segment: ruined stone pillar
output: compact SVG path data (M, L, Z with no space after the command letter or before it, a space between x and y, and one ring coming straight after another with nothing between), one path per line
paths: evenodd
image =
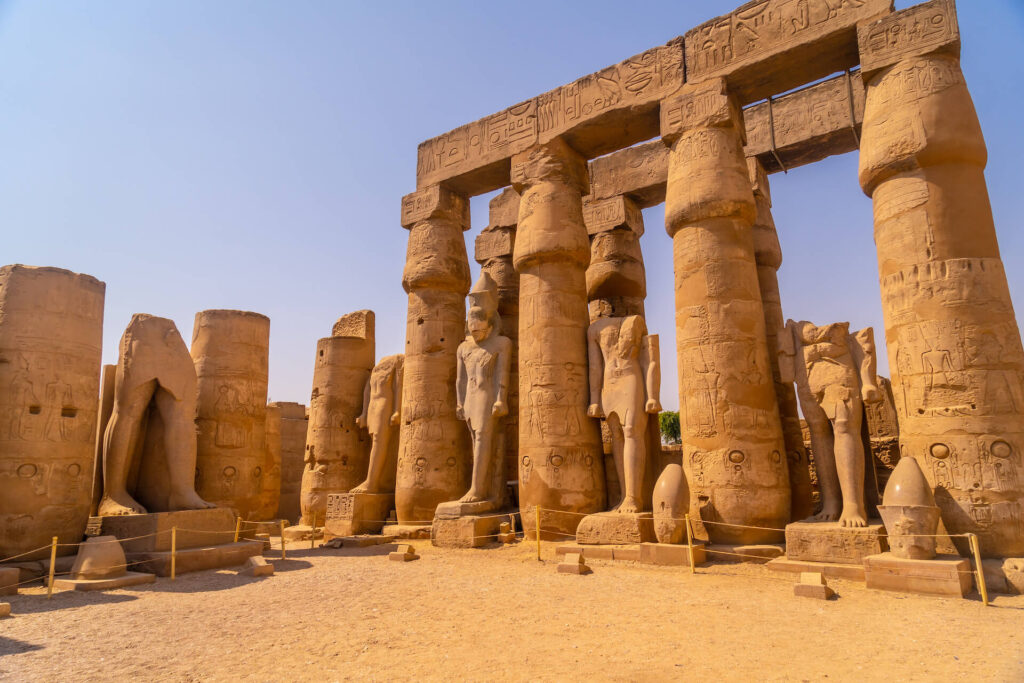
M589 396L587 369L587 337L588 319L585 272L591 254L582 212L582 196L589 186L586 161L559 138L512 157L512 184L521 195L513 265L520 274L519 391L521 410L519 448L520 505L527 534L535 534L534 505L545 509L541 516L542 537L561 541L574 532L583 515L604 510L607 496L597 423L586 415Z
M946 530L951 533L976 532L984 556L1024 555L1024 459L1024 390L1021 385L1024 354L997 242L984 174L987 152L980 125L959 64L959 35L952 3L939 1L919 5L858 28L862 72L867 88L859 171L861 187L873 200L875 237L889 362L899 419L901 456L916 458L933 488ZM955 539L961 554L967 551L965 539Z
M304 466L305 443L308 426L308 419L305 405L293 402L275 402L268 405L278 407L281 420L280 428L281 434L281 478L280 499L276 517L294 522L298 521L300 514L300 499L301 483Z
M758 282L752 228L757 211L742 149L744 127L740 111L721 78L687 86L661 106L662 137L670 149L666 199L666 229L673 239L680 408L683 443L683 462L691 492L691 515L702 521L782 529L790 515L790 496L783 439L765 333L765 318ZM780 533L720 525L707 525L707 535L713 542L746 543L779 540Z
M475 259L481 266L481 270L490 274L498 286L498 312L501 318L501 333L512 341L512 359L507 398L508 414L504 420L505 456L505 481L518 481L518 433L519 426L518 372L519 276L512 263L520 199L520 195L511 188L507 188L491 200L489 207L489 224L475 240Z
M196 424L197 430L196 491L203 499L220 507L234 508L244 519L252 519L258 509L265 455L266 406L269 356L269 318L258 313L230 310L209 310L196 313L191 348L191 355L196 368L198 395Z
M435 184L403 197L402 205L402 225L409 230L407 258L403 274L403 287L409 295L400 440L395 495L396 514L399 525L429 524L439 503L459 498L468 488L472 461L467 428L456 416L456 351L465 336L465 299L470 287L469 267L463 233L470 226L468 198Z
M790 519L794 522L808 518L814 511L812 496L808 455L804 445L794 387L792 383L782 381L779 369L779 345L778 336L785 324L781 302L777 273L782 263L782 252L771 210L771 198L767 172L756 157L747 157L747 164L756 207L756 216L753 226L754 252L765 323L765 330L773 381L781 420L791 494Z
M365 431L357 426L356 421L362 410L363 390L374 364L375 350L375 317L372 311L363 310L343 315L332 327L332 336L318 340L313 378L301 489L301 519L291 536L302 539L314 522L317 528L322 527L327 515L327 498L329 494L347 492L364 480L368 466L370 441Z
M80 542L91 509L94 450L94 434L97 421L105 285L96 278L55 268L13 265L0 268L0 560L49 544L54 535L64 544ZM49 548L21 559L37 559L48 555ZM74 547L59 547L60 555L74 551Z
M269 403L266 410L265 445L261 484L258 509L253 518L260 521L273 520L280 504L281 484L282 434L281 435L282 413L280 408L277 404Z

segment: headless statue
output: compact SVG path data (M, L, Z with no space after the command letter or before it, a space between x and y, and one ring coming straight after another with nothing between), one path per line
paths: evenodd
M835 323L819 327L810 323L789 321L780 337L780 369L784 381L795 382L801 409L809 429L813 454L822 493L823 509L809 521L838 521L843 527L865 527L867 519L864 489L865 455L861 432L864 403L873 403L882 399L877 386L875 349L872 327L850 334L849 323Z
M467 337L459 346L457 352L457 417L466 421L471 434L473 457L471 487L458 503L499 502L503 493L500 489L501 424L508 411L506 400L511 364L512 343L510 339L500 334L500 318L497 312L498 295L497 286L490 274L483 272L469 294L470 304L467 323Z
M394 470L396 464L392 462L389 469L388 464L394 428L400 424L403 383L403 372L404 356L400 354L382 358L374 368L365 385L362 413L356 420L357 427L368 429L372 443L366 480L351 490L352 493L382 493L382 481L388 469ZM394 484L391 476L392 483L387 492L393 492Z
M100 516L138 514L148 512L128 491L130 473L137 472L147 416L152 407L163 422L163 447L167 471L167 508L171 511L215 507L199 497L194 488L197 452L196 425L197 381L193 359L172 320L136 313L122 336L116 373L112 413L103 436L102 462L103 468L103 494L98 510Z
M612 510L632 514L646 511L642 492L647 459L646 438L648 415L660 413L660 357L657 335L648 335L644 319L636 314L625 317L598 318L588 328L588 344L591 400L587 415L594 418L605 418L611 433L613 456L623 495L622 500Z

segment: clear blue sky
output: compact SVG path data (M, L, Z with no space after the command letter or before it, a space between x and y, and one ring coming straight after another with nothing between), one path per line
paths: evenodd
M94 275L107 283L104 362L116 363L117 341L133 312L172 317L188 342L196 310L235 307L271 316L270 398L308 402L316 338L328 335L337 316L364 307L377 311L377 356L402 352L407 299L400 285L407 235L398 222L401 196L415 189L416 143L652 47L740 4L741 0L638 2L391 2L191 0L0 0L0 262L58 266ZM773 199L785 260L779 277L786 316L820 322L844 320L882 332L870 203L856 181L857 154L851 154L773 177ZM960 0L963 66L989 144L988 184L1017 313L1024 313L1024 240L1020 227L1024 138L1020 126L1024 2L1017 0ZM661 208L645 211L649 328L661 334L665 371L663 404L677 407L670 245ZM487 196L474 199L472 240L487 221Z

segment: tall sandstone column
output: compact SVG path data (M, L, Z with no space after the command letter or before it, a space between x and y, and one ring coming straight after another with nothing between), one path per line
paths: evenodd
M245 519L252 519L259 509L265 455L266 407L269 353L269 318L258 313L230 310L209 310L196 313L191 349L198 384L196 490L203 499L219 506L233 508Z
M683 443L683 462L691 492L691 513L701 521L781 529L790 518L790 494L783 439L765 333L765 317L760 294L752 230L756 209L742 147L744 128L740 111L721 78L683 87L680 93L661 105L662 137L670 149L666 199L666 228L673 240L680 409ZM705 531L712 542L745 543L778 540L779 533L712 523Z
M899 418L901 455L916 458L933 488L946 530L951 533L976 532L984 556L1024 555L1024 479L1024 390L1021 382L1024 354L999 252L984 174L987 153L980 125L959 65L959 32L952 3L936 1L898 12L880 21L858 26L862 72L867 88L859 173L862 189L873 199L875 236L890 369ZM956 538L959 551L966 552L967 544Z
M764 313L766 337L774 387L781 420L791 494L790 517L793 522L808 518L814 512L810 477L809 460L803 440L794 386L788 382L782 382L779 367L779 349L778 336L785 323L781 302L777 273L782 263L782 252L771 210L771 196L767 173L757 157L748 157L747 161L749 177L752 184L757 215L753 226L754 251L761 297Z
M332 336L318 339L314 369L300 498L301 518L297 529L292 533L299 539L309 526L321 527L326 518L328 494L345 493L363 481L368 469L370 441L365 431L355 424L362 410L363 391L373 367L375 355L375 316L371 310L361 310L341 316L332 328Z
M501 334L512 340L512 359L507 394L508 415L504 419L505 454L504 459L506 481L518 481L518 458L519 400L518 371L519 275L514 268L513 255L520 200L520 195L511 188L506 188L490 201L489 208L489 224L475 240L475 259L480 265L483 272L489 273L498 286L498 312L501 318Z
M301 483L304 466L305 443L308 426L308 419L305 405L293 402L275 402L268 405L279 409L281 420L280 428L281 436L281 482L279 507L275 516L293 523L298 521L300 514L300 499Z
M257 511L254 515L254 519L261 521L273 520L280 505L281 486L282 436L281 432L282 414L281 410L276 404L268 403L266 410L266 417L264 463L262 469L262 479L259 497L259 506Z
M559 541L574 533L583 515L603 511L606 503L605 479L597 423L585 414L589 398L587 367L587 338L588 317L585 272L591 254L582 212L582 196L589 186L586 161L559 138L513 156L511 176L513 185L521 196L513 263L520 276L519 384L520 410L520 503L525 531L532 536L536 531L534 506L541 506L541 535Z
M403 197L402 224L409 232L407 259L403 274L403 286L409 297L408 305L401 429L395 493L396 515L399 524L429 524L439 503L457 499L468 489L472 461L467 428L456 416L456 349L465 337L465 299L470 287L469 265L463 233L470 226L468 198L435 184Z
M55 268L15 265L0 267L0 560L50 544L54 535L63 544L78 543L84 532L91 505L95 426L97 422L105 284L93 277ZM35 559L49 555L49 548L21 559ZM60 546L60 555L74 551L74 547Z

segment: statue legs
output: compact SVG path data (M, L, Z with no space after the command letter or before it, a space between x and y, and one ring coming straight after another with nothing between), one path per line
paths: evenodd
M823 503L822 511L810 519L814 521L839 521L842 526L859 527L867 525L866 512L863 505L864 455L861 439L862 403L859 396L853 395L848 399L835 402L835 416L831 418L815 399L800 390L799 395L801 407L810 432L812 450Z
M197 454L197 444L195 426L196 404L195 399L177 399L167 391L157 385L153 399L165 426L164 441L168 470L170 490L168 500L169 509L174 510L201 509L212 508L216 505L202 499L195 490L195 478Z
M385 425L381 430L371 433L372 443L366 480L351 490L350 493L379 493L380 481L389 450L391 434L389 426Z
M495 427L497 420L492 419L487 421L483 429L471 429L473 453L473 472L470 490L458 500L463 503L480 502L490 499L494 493L491 489L491 461L501 454L495 454L492 444L494 440Z
M645 470L646 448L644 437L646 433L647 413L639 410L635 416L628 416L623 423L616 411L606 416L606 421L611 434L613 457L623 496L621 501L612 511L633 514L643 510L643 474Z
M143 419L157 384L156 379L144 383L126 392L123 387L124 378L118 367L115 389L115 404L104 436L103 463L104 494L97 512L102 516L143 514L147 511L127 493L127 480L133 456L137 449Z

